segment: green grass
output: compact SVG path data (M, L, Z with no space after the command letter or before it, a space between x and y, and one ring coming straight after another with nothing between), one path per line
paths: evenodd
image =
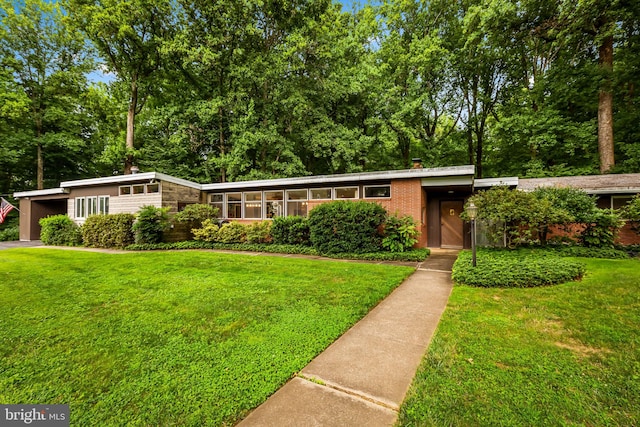
M587 273L582 281L547 287L520 289L491 289L456 286L432 343L424 359L401 411L399 425L410 426L476 425L480 426L563 425L640 425L640 260L613 260L581 259L587 266Z
M258 256L193 252L107 254L43 249L3 250L0 259L0 403L70 404L72 425L232 425L269 396L397 286L413 269L403 267Z

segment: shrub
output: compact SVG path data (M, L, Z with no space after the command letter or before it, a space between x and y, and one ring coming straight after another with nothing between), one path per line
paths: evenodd
M0 241L14 241L19 240L19 227L17 226L10 226L0 231Z
M135 218L133 214L124 214L96 215L89 216L82 227L82 239L85 246L103 248L122 248L134 242L134 236L132 228Z
M391 252L404 252L412 248L417 241L419 233L414 220L411 216L407 216L399 217L395 215L387 218L384 227L384 236L382 240L382 247Z
M213 242L217 241L218 232L220 228L217 223L211 219L204 220L201 228L196 228L191 230L195 240L198 241L209 242Z
M308 245L310 244L309 220L305 217L297 216L290 216L288 217L277 217L273 219L271 230L271 235L275 244Z
M76 224L66 215L54 215L38 220L41 227L41 234L40 238L45 245L68 246L73 246L80 245L82 241L81 236L80 227Z
M633 197L626 205L621 211L621 215L630 222L633 230L640 234L640 194Z
M159 208L150 205L148 206L143 206L138 213L133 228L136 243L144 244L147 243L157 243L161 242L163 233L169 226L169 219L168 214L169 208Z
M186 224L191 229L203 228L202 227L205 220L213 220L218 219L219 209L207 204L192 204L186 206L182 211L177 213L173 216L173 220L178 223Z
M217 241L221 243L243 243L246 241L246 237L247 227L241 223L233 221L229 223L223 224L218 231L217 236Z
M246 242L251 244L258 243L271 243L273 239L270 232L272 225L271 221L263 221L259 222L255 222L250 225L246 227Z
M580 243L587 247L613 248L617 234L622 224L617 214L606 210L599 209L593 214L591 219L587 222L584 230L580 233L579 238Z
M519 250L501 250L479 249L477 255L477 267L472 267L472 255L470 251L461 251L453 267L452 278L455 283L473 286L486 287L514 287L523 288L557 284L580 279L585 272L585 264L549 253L538 254Z
M315 249L322 253L330 254L347 252L352 253L363 253L380 251L382 237L380 229L386 218L386 212L383 207L375 203L360 201L335 201L317 206L310 213L309 218L310 240Z

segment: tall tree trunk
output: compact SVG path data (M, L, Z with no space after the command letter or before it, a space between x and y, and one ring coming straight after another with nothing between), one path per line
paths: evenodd
M134 148L134 123L136 114L138 99L138 86L136 77L133 77L131 84L130 100L127 115L126 147L127 152L124 171L125 174L131 174L134 159L132 152Z
M37 146L37 189L40 190L44 189L44 185L43 181L44 177L44 170L43 151L43 147L40 141L38 141Z
M223 158L226 153L225 146L225 141L223 123L223 111L222 107L219 107L219 145L220 153ZM220 171L220 178L223 183L227 181L226 172L226 168L221 166Z
M613 103L612 82L613 60L613 36L607 36L603 42L599 49L599 64L603 73L603 81L600 87L598 109L598 148L600 164L600 173L608 173L615 166L614 151L613 118Z

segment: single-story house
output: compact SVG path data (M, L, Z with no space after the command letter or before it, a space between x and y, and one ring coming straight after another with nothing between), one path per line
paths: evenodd
M40 234L39 219L54 214L67 214L80 225L88 215L103 213L136 213L144 204L170 208L175 213L190 203L208 203L218 208L222 219L248 223L280 216L306 216L316 205L334 200L365 200L379 203L391 213L412 216L418 225L420 233L419 246L450 248L470 247L469 225L460 219L465 200L476 191L502 185L525 190L532 190L539 186L573 186L598 196L600 205L616 209L640 191L640 174L530 179L520 179L516 177L475 179L475 166L423 168L417 158L412 169L234 182L201 184L155 172L141 173L62 182L59 188L14 193L20 201L20 240L38 240Z

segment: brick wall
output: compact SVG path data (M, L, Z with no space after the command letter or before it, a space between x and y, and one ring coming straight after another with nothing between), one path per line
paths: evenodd
M162 207L170 207L170 213L174 213L178 212L178 203L200 203L201 199L201 193L199 189L184 186L165 181L163 181L161 189L162 193Z

